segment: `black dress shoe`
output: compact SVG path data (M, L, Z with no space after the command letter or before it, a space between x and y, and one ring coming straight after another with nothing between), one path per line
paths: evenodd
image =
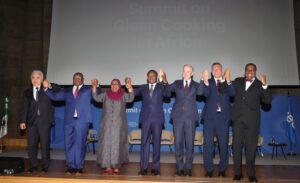
M69 168L64 172L67 174L71 174L75 172L75 169L71 168Z
M205 177L207 177L211 178L213 176L213 172L206 172Z
M192 175L192 170L191 169L187 169L185 173L185 175L191 177Z
M37 171L37 167L32 167L28 169L28 172L31 173L36 173Z
M233 181L239 181L243 178L242 174L238 175L234 175Z
M221 171L220 173L219 171L219 177L226 177L226 175L225 171Z
M43 167L41 171L44 173L47 173L48 171L48 167L44 167L44 169Z
M255 176L249 176L249 181L252 182L258 182L258 181Z
M160 175L160 174L159 170L153 169L151 171L151 175L156 176Z
M82 168L80 169L75 169L75 171L73 172L75 172L77 176L83 174L83 169Z
M140 170L138 174L138 175L145 176L147 174L147 170Z
M184 176L185 174L184 170L177 170L176 172L176 176Z

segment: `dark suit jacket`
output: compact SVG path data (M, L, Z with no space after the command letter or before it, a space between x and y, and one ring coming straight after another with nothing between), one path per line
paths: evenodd
M141 85L139 88L135 90L135 95L140 96L142 96L142 105L139 120L140 123L151 122L160 123L163 125L165 122L163 107L163 100L168 94L166 89L165 91L165 87L162 83L157 83L154 89L152 97L150 97L149 85L147 84Z
M35 101L33 91L33 87L26 89L23 94L22 102L21 117L21 122L25 122L30 126L32 126L35 119L37 115L37 108L39 108L40 113L40 117L44 124L45 123L54 124L55 121L54 116L54 110L52 106L51 102L47 95L45 93L43 88L40 88L39 94L38 97L38 102Z
M272 98L272 97L269 91L262 88L262 83L256 78L248 89L248 90L245 91L245 87L246 83L244 76L240 78L236 78L232 83L235 89L236 93L234 100L232 115L232 119L233 121L237 121L245 119L247 119L247 121L255 121L259 122L260 120L260 112L261 102L267 104L271 104Z
M216 114L217 104L220 104L221 108L221 114L223 117L225 121L230 120L231 110L230 97L232 97L235 95L235 91L233 86L232 85L228 86L226 90L221 90L221 87L220 89L220 93L218 93L218 91L215 80L213 79L209 79L209 86L204 85L204 95L206 99L205 105L202 112L202 117L204 120L208 119L212 119L214 118Z
M174 120L188 120L195 121L198 125L199 117L197 107L196 95L202 95L203 93L203 87L198 83L192 80L190 82L188 94L185 93L183 84L183 80L177 80L172 83L172 84L167 86L168 92L174 92L176 93L176 97L175 102L173 106L171 114L171 118Z
M50 97L52 100L59 101L65 101L65 106L66 104L65 111L64 120L65 124L68 124L72 123L75 109L76 108L78 116L78 121L80 121L80 123L91 123L92 121L91 106L92 94L91 87L89 86L83 85L80 89L78 93L78 96L75 98L73 94L73 86L68 88L66 88L58 92L53 91L53 89L49 89L46 91L46 95Z

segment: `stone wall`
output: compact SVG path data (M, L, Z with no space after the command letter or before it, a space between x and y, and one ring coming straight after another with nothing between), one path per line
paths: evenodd
M29 77L32 70L37 69L41 70L45 72L47 67L51 19L52 7L52 0L1 0L0 3L0 79L1 86L0 93L0 108L2 112L4 101L4 97L9 97L9 136L15 137L20 135L19 126L18 124L20 120L20 107L22 92L25 88L30 87L30 79Z

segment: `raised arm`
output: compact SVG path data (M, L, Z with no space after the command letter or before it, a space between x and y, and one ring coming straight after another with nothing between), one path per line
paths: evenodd
M128 91L128 93L126 93L124 98L125 102L133 102L134 98L134 93L132 85L132 81L130 77L126 77L125 80L125 84Z
M272 98L272 96L268 89L268 87L266 75L262 74L263 75L260 75L259 79L262 84L261 93L261 99L263 103L267 104L271 104Z
M43 87L47 96L52 100L59 101L63 101L64 99L64 90L56 91L52 90L52 88L50 82L48 80L44 80L43 83Z
M99 90L101 90L96 88L100 88L96 86L98 86L98 80L96 79L92 79L91 81L92 89L91 87L92 91L92 95L93 99L97 102L104 102L105 98L106 98L106 94L105 92L99 93Z

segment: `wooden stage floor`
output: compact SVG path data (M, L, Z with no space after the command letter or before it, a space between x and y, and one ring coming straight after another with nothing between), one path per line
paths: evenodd
M0 176L0 183L38 183L42 182L51 183L84 183L82 182L92 183L96 182L101 183L111 183L120 182L124 183L135 182L206 182L204 183L213 182L232 182L233 174L233 168L230 164L227 173L227 177L223 178L216 177L219 172L215 171L213 179L204 177L205 172L202 164L193 164L193 177L178 177L174 176L176 168L174 163L161 163L161 176L151 176L150 174L145 176L138 176L139 167L139 163L131 163L123 165L119 175L107 175L103 174L103 170L93 161L86 161L84 172L82 175L67 175L64 173L65 169L65 160L51 160L51 164L48 173L40 173L32 174L24 172L11 176ZM300 182L300 166L276 165L257 165L256 167L258 182L274 183L278 182L291 183ZM245 177L241 182L249 182L246 176L245 166L243 166L243 173ZM28 161L26 158L25 163L25 169L28 170ZM217 170L216 166L215 170Z

